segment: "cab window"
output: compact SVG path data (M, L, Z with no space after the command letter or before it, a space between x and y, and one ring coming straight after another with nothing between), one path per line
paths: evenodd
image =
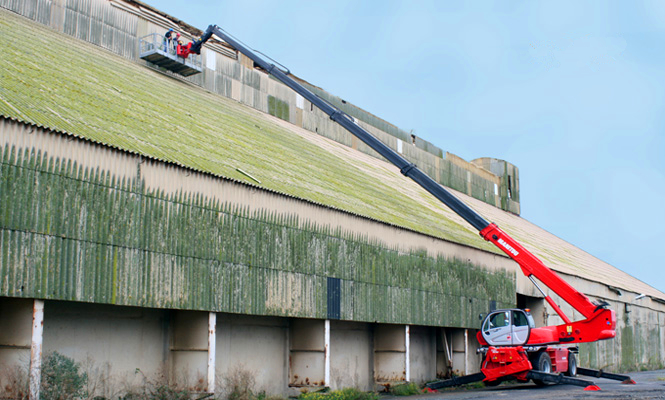
M528 326L529 324L526 315L522 312L517 311L513 311L513 325L516 326Z
M490 318L490 327L492 328L508 326L509 324L509 313L507 312L501 312L494 315Z

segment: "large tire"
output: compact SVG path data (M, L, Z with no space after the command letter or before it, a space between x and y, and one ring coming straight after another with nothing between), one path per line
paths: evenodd
M535 359L535 370L542 372L548 373L552 373L552 365L550 355L546 352L540 352ZM538 379L534 379L533 382L538 386L546 386L548 383Z
M577 374L577 363L575 353L569 351L568 356L568 371L564 374L571 377L575 377Z

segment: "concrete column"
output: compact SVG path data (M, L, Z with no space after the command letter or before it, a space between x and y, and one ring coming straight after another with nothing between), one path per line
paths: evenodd
M216 313L210 311L209 315L208 328L208 355L207 378L207 393L215 393L215 386L216 356L215 358L216 350Z
M408 382L410 381L410 327L409 325L405 325L405 381Z
M31 340L31 353L29 377L29 400L39 400L40 396L41 370L42 347L43 339L44 300L35 299L33 309L32 339Z
M470 372L469 371L469 350L468 341L469 343L468 336L468 329L464 329L464 345L465 363L464 367L465 373L467 376Z
M324 333L324 384L326 387L330 387L330 343L330 320L325 320Z

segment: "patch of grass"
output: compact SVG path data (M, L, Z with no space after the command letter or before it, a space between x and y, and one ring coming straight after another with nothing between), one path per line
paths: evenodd
M415 383L412 382L393 386L389 389L391 393L396 396L408 396L418 394L420 393L420 387Z
M325 393L326 392L314 392L301 394L298 398L300 400L379 400L379 394L372 392L364 392L354 388L347 388L345 389L337 390Z

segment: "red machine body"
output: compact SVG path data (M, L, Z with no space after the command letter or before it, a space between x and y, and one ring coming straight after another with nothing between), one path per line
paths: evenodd
M518 342L516 347L494 347L495 343L490 343L489 328L499 329L486 322L477 334L477 338L482 347L487 347L487 352L481 368L487 383L510 376L519 380L523 379L527 371L534 369L538 370L539 366L533 364L537 357L528 353L525 348L531 348L538 357L544 352L551 359L548 373L557 372L570 373L572 352L565 345L615 338L616 318L614 310L605 308L606 303L594 303L586 296L575 289L546 266L536 257L493 223L481 230L480 235L497 246L518 263L522 271L544 295L547 302L563 320L564 324L529 329L525 339ZM545 294L534 279L536 278L586 318L579 321L571 321L550 296ZM515 346L516 335L512 334L516 331L513 321L509 321L512 330L504 334L502 338L506 342L505 336L514 341L509 346ZM505 313L510 310L499 310L498 313Z

